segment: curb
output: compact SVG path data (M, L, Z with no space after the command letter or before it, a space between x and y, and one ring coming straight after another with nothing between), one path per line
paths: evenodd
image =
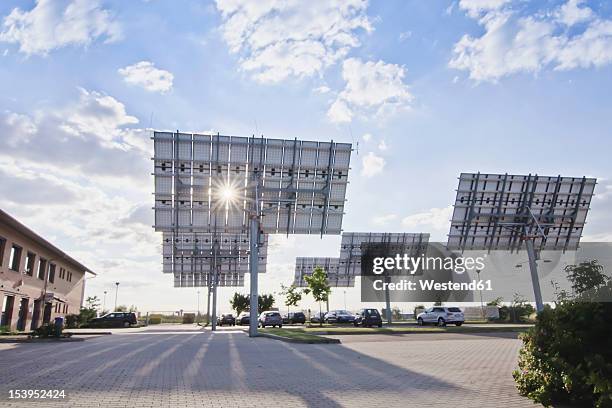
M62 342L79 342L86 340L83 338L65 337L67 338L24 338L20 338L8 339L0 338L0 343L39 343Z
M82 332L84 333L65 332L65 334L69 334L72 336L88 336L107 335L111 335L114 333L110 332Z
M321 340L313 341L315 340L303 340L290 338L276 335L268 333L258 333L258 337L264 337L282 341L291 343L314 344L340 344L341 342L339 339L321 338Z

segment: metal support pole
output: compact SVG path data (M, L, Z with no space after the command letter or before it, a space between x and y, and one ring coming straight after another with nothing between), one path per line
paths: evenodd
M250 223L250 255L249 262L250 284L250 308L249 331L249 337L257 337L258 315L258 270L259 248L259 219L256 212L251 214Z
M212 307L211 326L211 330L214 331L216 330L217 318L217 295L218 273L218 252L219 246L218 242L215 242L213 244L213 265L212 288ZM216 241L216 233L215 235L215 241Z
M206 319L206 325L210 324L210 315L211 297L211 293L210 280L210 276L207 288L207 300Z
M528 255L532 282L536 304L536 309L538 313L543 311L543 304L542 297L537 269L536 254L534 247L533 239L527 238L525 241Z
M385 288L385 293L386 313L387 323L390 324L392 323L392 316L390 298L390 292L388 282L389 284L391 280L389 275L385 276L385 281L387 284Z

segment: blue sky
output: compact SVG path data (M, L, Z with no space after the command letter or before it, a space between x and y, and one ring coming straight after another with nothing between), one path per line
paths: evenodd
M134 303L142 310L195 309L195 289L171 289L171 277L160 274L159 236L152 231L152 197L150 128L218 132L226 134L346 141L355 144L344 230L350 231L430 232L434 239L445 240L458 173L475 171L598 177L599 181L584 239L611 240L612 166L609 156L612 149L612 4L602 1L537 1L488 0L343 2L149 1L41 0L0 3L0 206L100 273L88 283L88 294L101 296L117 280L123 282L119 303ZM339 237L273 237L267 276L262 277L262 291L277 291L279 282L291 283L295 256L337 256ZM348 291L349 306L357 306L358 292ZM222 310L226 297L232 290L222 291Z

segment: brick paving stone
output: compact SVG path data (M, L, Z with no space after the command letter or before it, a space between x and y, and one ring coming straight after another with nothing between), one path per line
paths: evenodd
M513 337L439 334L395 336L372 335L364 336L339 336L344 344L336 345L291 344L264 338L250 339L243 333L215 333L173 329L167 333L142 331L90 338L80 343L31 343L15 345L0 344L0 406L5 407L201 407L436 407L534 407L532 402L518 395L511 374L516 364L520 341ZM8 399L9 389L64 389L68 398L58 401L21 401Z

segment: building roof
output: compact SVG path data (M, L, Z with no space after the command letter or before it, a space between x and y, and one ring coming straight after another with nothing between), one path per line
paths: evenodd
M26 237L57 254L59 258L77 267L83 271L96 275L94 272L58 248L23 224L1 209L0 210L0 223L4 223Z

